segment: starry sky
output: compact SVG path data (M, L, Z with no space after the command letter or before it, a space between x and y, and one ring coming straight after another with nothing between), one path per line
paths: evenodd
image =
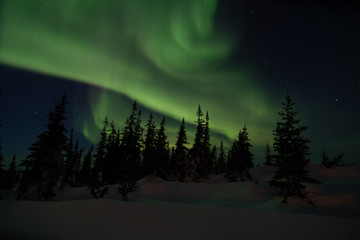
M130 113L132 104L135 99L141 107L145 122L149 113L153 112L158 123L164 115L167 121L167 133L171 146L175 143L176 134L183 116L187 124L188 141L193 142L197 107L200 103L203 110L210 112L211 144L219 146L222 139L228 147L246 123L256 163L262 163L266 143L272 144L272 132L287 91L292 96L303 124L309 127L305 134L310 140L310 159L314 162L320 162L322 149L331 155L345 152L345 163L360 163L360 31L360 10L346 1L306 1L264 0L260 1L244 0L105 0L101 1L79 0L48 1L42 0L24 1L2 0L0 6L0 116L3 153L7 162L16 153L18 162L27 155L29 146L44 129L47 114L66 92L69 98L67 127L73 128L82 145L87 147L97 142L105 115L120 128Z

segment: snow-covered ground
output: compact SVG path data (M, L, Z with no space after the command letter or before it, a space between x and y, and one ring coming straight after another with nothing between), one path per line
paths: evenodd
M109 193L104 199L98 200L92 199L88 189L84 187L67 189L57 194L56 202L18 201L11 200L12 196L3 194L5 199L0 202L0 239L191 239L360 239L360 167L344 167L332 169L323 169L316 165L310 165L310 175L324 184L308 186L309 196L318 208L314 208L300 200L290 199L287 205L281 204L281 200L271 198L276 190L269 188L266 181L272 177L274 167L262 167L254 168L251 173L258 183L246 182L229 183L220 175L198 183L167 182L161 179L150 176L139 181L137 191L131 194L129 202L122 202L116 185L109 186Z

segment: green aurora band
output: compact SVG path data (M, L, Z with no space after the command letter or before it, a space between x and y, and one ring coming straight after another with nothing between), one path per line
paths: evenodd
M220 133L232 140L236 137L239 130L246 124L253 144L262 146L271 141L272 135L271 130L274 126L278 104L274 107L260 83L249 70L228 67L225 62L231 56L239 37L214 28L217 0L183 0L179 1L157 0L107 0L101 1L79 0L46 1L38 0L2 0L0 8L0 62L8 65L74 80L103 88L103 93L89 93L89 102L92 113L92 119L84 119L78 127L90 140L95 141L98 136L98 130L92 131L94 122L100 129L105 115L115 121L124 120L130 111L115 113L114 109L129 108L128 101L117 101L116 108L110 104L115 101L109 90L137 100L139 104L156 113L179 121L184 117L188 123L193 123L198 103L211 114L211 130ZM177 128L171 126L167 128L175 136ZM187 137L192 141L192 134Z

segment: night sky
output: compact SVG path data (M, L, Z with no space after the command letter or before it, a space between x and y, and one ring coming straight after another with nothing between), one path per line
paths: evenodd
M346 1L325 1L179 0L105 0L101 1L79 0L46 1L42 0L1 0L0 5L0 118L3 153L7 163L15 153L19 161L27 155L29 146L45 128L47 114L66 92L69 98L67 127L73 127L82 145L87 147L98 141L100 129L105 116L121 127L130 113L132 103L136 99L141 107L145 122L150 112L155 113L157 124L164 115L167 121L167 134L171 145L175 143L176 132L183 117L187 123L188 141L193 142L197 107L200 103L203 110L209 110L212 144L219 146L222 139L228 147L246 123L256 163L262 163L266 143L272 144L273 130L287 92L292 96L303 124L309 127L305 134L310 140L311 160L317 163L321 162L321 151L325 150L329 155L345 153L345 163L360 163L360 10Z

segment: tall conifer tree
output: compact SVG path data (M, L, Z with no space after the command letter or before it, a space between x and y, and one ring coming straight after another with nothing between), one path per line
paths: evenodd
M177 133L177 141L176 141L174 150L172 156L172 165L171 163L172 174L175 180L182 181L184 181L186 176L186 163L188 159L188 150L186 146L187 143L188 145L185 126L185 121L183 117L181 124Z
M0 137L0 189L4 188L6 187L5 180L5 172L6 174L4 167L4 158L2 152L2 148L1 135ZM0 127L1 129L1 125L0 123Z
M227 173L226 176L230 181L236 181L239 177L243 181L247 179L251 180L252 179L250 174L249 169L253 167L253 155L250 150L251 145L246 126L245 125L238 135L238 138L232 145L228 155Z
M226 164L225 160L226 158L224 150L223 141L221 140L219 152L219 155L216 164L215 169L215 173L218 174L225 173L226 171Z
M86 154L85 154L79 176L79 182L83 184L89 184L90 178L91 169L92 159L93 146L91 146Z
M2 151L2 146L1 135L0 137L0 189L4 188L5 186L4 181L5 183L5 174L4 163L4 159ZM1 95L1 88L0 90L0 97ZM1 123L0 125L0 129L2 127Z
M155 175L160 177L164 179L167 179L169 174L169 163L170 155L169 144L167 140L167 137L165 133L165 118L164 116L160 125L160 130L159 128L158 132L155 145L155 160L156 158L155 167Z
M283 202L286 203L289 197L298 197L302 199L307 199L307 196L304 183L318 183L318 181L309 177L308 176L308 171L306 170L306 166L309 161L306 156L309 154L309 148L308 144L310 141L302 135L307 128L306 126L300 125L300 120L296 118L297 111L293 109L295 104L292 100L289 94L287 94L285 103L282 103L283 109L279 113L280 120L277 121L275 130L273 131L274 137L274 144L273 144L275 153L274 155L275 165L277 169L273 178L269 182L270 185L280 190L280 192L276 195L284 197ZM307 201L312 204L310 200Z
M42 200L52 200L55 196L63 177L65 155L67 148L67 138L65 134L66 132L64 121L66 119L65 114L65 108L67 103L66 99L66 95L64 95L60 103L56 105L54 111L49 112L48 117L48 121L45 132L39 135L37 140L30 148L30 153L22 164L25 168L21 184L22 184L20 195L26 194L27 190L30 185L36 185L37 187L38 198Z
M212 152L214 149L211 148L210 137L210 128L209 123L210 125L210 120L209 116L208 111L206 112L205 125L203 137L203 150L204 154L203 158L204 166L204 176L206 176L212 174L214 169L214 156L215 156Z
M155 173L155 164L156 158L155 154L156 148L156 126L153 120L153 116L152 113L150 113L148 121L146 124L146 130L144 146L143 155L143 169L144 175L149 175L147 174L154 175Z
M197 125L195 137L194 144L190 152L190 159L189 163L187 167L190 171L186 174L190 176L194 182L198 182L202 178L208 176L208 159L210 151L208 151L207 147L207 143L210 139L208 133L208 129L206 126L207 122L203 119L203 113L199 104L197 112L197 121L194 121Z
M128 198L128 194L136 189L136 184L137 180L141 177L141 152L143 141L142 135L143 133L143 129L141 126L141 111L137 107L136 100L133 105L131 114L125 122L125 126L122 133L121 146L121 151L122 155L121 160L121 168L119 172L119 182L120 184L118 189L120 194L122 195L122 198L125 202Z
M269 166L274 166L275 163L274 162L273 158L269 144L266 145L265 154L265 161L264 165Z
M89 188L94 198L101 198L107 194L108 190L108 189L105 185L107 184L105 180L104 179L103 172L105 163L105 159L107 142L108 120L109 119L105 118L103 128L101 132L101 136L98 145L97 143L97 148L96 152L94 156L94 166L91 171L91 175L89 183Z
M110 127L107 132L108 137L107 138L107 143L105 147L106 151L104 159L103 177L105 181L109 184L112 184L117 183L118 179L118 172L121 167L121 163L120 159L121 159L120 137L120 132L115 129L115 125L113 121L110 123Z
M13 189L16 184L18 180L18 170L16 160L16 155L14 155L11 162L10 163L7 171L6 178L6 182L7 188Z

